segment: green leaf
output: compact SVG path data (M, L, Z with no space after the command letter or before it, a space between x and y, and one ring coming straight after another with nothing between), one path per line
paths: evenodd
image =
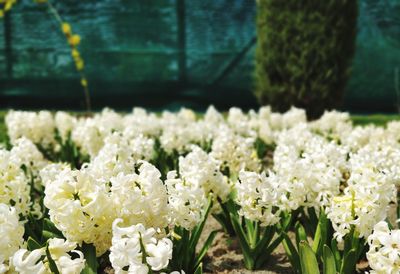
M83 242L82 247L82 251L84 255L86 261L85 263L85 267L82 271L81 274L97 274L98 263L97 261L96 254L96 250L93 244L87 244Z
M301 269L300 260L299 254L296 248L293 244L287 233L283 233L283 245L289 260L291 264L293 269L298 270L300 270Z
M353 237L355 230L355 228L352 224L350 232L344 237L344 254L346 254L352 249L353 241Z
M292 222L294 212L290 213L285 212L281 214L281 222L277 224L279 224L282 231L287 232L289 229Z
M190 238L189 243L189 252L194 254L197 244L200 238L201 234L203 230L208 216L211 209L213 203L211 197L211 195L208 199L208 202L207 207L202 217L200 224L195 227Z
M57 238L63 238L65 237L61 236L57 233L58 234L45 230L43 230L42 235L42 241L47 241L48 239Z
M309 219L311 223L311 227L315 229L317 227L320 217L319 219L316 213L314 208L308 208L307 212L308 212ZM313 237L314 237L314 235L315 231L312 230L310 231Z
M63 235L61 231L57 229L55 225L49 219L45 218L43 220L43 230L45 230L53 233L54 234L59 235L59 238L63 238Z
M243 253L245 265L247 269L253 270L254 266L254 258L247 240L246 235L236 215L231 214L232 225L233 225L236 234L239 240L239 243L241 247Z
M337 271L341 266L341 255L339 250L337 246L337 241L333 238L331 242L331 250L333 254L335 261Z
M356 269L357 258L356 255L356 251L355 249L351 249L344 257L342 264L342 266L340 272L342 274L351 274L355 273Z
M188 245L190 233L189 231L181 227L175 227L175 232L182 238L174 241L173 254L173 265L178 269L183 269L185 265L189 264L189 260L192 258L192 254L189 253L189 245Z
M233 200L234 193L231 192L229 195L229 199L226 202L222 203L221 199L217 198L218 201L222 210L222 213L213 215L220 223L223 226L224 230L228 233L230 237L234 237L235 235L235 230L234 230L231 218L231 214L232 214L236 216L238 215L235 202Z
M226 212L223 210L222 212L217 214L213 213L212 215L220 224L224 230L227 234L232 237L235 236L234 230L231 223L229 212L227 214L229 215L226 215ZM224 205L220 203L221 209L223 206Z
M42 248L43 246L36 241L36 240L29 236L28 240L27 241L27 248L29 251L33 251L33 250Z
M257 257L263 255L268 255L264 253L266 253L266 250L274 236L276 230L274 226L268 226L264 228L264 232L261 239L260 239L256 245L255 249L253 249L253 254Z
M57 266L55 262L51 256L48 246L46 246L46 255L49 263L49 267L52 273L56 274L60 274L59 273Z
M302 272L304 274L316 274L320 273L319 270L317 259L312 249L307 242L303 241L301 241L299 251L300 249L300 261Z
M199 253L196 257L195 268L194 266L195 269L200 265L202 260L206 254L209 248L214 240L216 235L218 231L216 230L215 230L211 232L211 233L208 237Z
M272 253L278 245L282 242L283 238L283 236L281 233L268 247L266 251L266 252L268 255Z
M336 274L336 264L334 256L332 252L328 246L326 245L324 245L323 250L323 269L324 269L323 273L326 274Z
M256 238L254 234L255 230L254 226L254 222L246 218L245 219L243 224L247 233L247 237L249 241L250 246L251 248L255 248L255 246Z
M322 254L323 246L326 244L328 231L329 221L327 217L324 213L325 212L321 212L320 217L315 235L312 250L319 256L323 255Z
M38 220L34 218L34 217L30 212L27 217L28 217L28 221L25 225L25 235L29 237L29 236L36 240L37 242L45 244L45 242L41 241L41 235L43 228L43 224L42 220Z
M255 142L254 141L254 146L257 152L257 155L259 159L263 159L265 156L268 150L268 146L267 145L261 138L257 138Z
M200 264L196 269L194 272L194 274L203 274L202 264Z
M302 223L297 222L295 226L296 241L297 247L299 250L299 245L301 241L303 241L307 242L307 236L306 232L304 228L301 224Z
M269 255L271 254L282 241L283 237L281 233L270 245L269 245L265 252L266 253L259 253L254 255L254 256L256 259L255 265L255 269L258 269L262 267L267 261L270 257Z

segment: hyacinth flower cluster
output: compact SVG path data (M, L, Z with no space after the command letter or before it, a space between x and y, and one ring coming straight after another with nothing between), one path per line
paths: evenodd
M138 108L125 115L106 109L89 117L65 113L10 111L5 118L9 138L0 151L0 228L4 249L0 250L0 273L96 273L112 269L116 273L202 273L206 263L204 259L217 234L224 232L229 237L238 239L245 267L252 270L265 268L275 249L282 244L295 273L354 273L358 262L367 258L372 273L396 273L397 256L400 248L396 243L397 230L388 225L388 207L398 203L400 144L400 122L391 122L386 127L354 126L347 113L327 112L319 119L309 123L304 110L293 108L285 113L274 113L268 106L246 113L234 107L225 115L211 107L201 116L188 109L157 114ZM219 222L222 228L201 236L212 217Z
M391 229L387 222L378 222L374 227L373 232L368 238L369 249L366 255L368 259L371 269L370 274L387 273L398 273L400 270L400 249L399 251L400 243L400 229Z

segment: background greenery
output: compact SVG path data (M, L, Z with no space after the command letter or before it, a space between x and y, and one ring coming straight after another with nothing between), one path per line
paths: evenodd
M287 111L293 105L306 109L308 117L318 117L327 109L337 108L340 104L349 75L355 48L356 28L358 9L358 0L342 0L307 1L289 0L284 1L268 0L257 0L257 37L255 82L256 86L255 94L262 105L270 104L275 111Z
M130 108L133 104L155 108L175 108L181 105L202 109L211 103L222 109L235 105L245 108L256 107L256 101L252 94L253 84L255 37L255 1L245 0L138 0L134 1L116 0L52 0L55 6L83 39L81 49L85 61L95 108L107 105L117 108ZM8 18L1 22L0 33L0 107L29 108L59 108L82 109L84 99L77 75L65 40L53 18L41 7L28 0L18 2ZM396 111L398 98L395 88L395 73L400 67L400 0L359 0L359 12L357 42L353 71L347 90L343 109L358 112Z

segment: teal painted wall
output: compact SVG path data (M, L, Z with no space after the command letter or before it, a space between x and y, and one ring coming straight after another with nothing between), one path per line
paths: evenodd
M86 69L91 87L92 97L95 107L110 106L120 108L127 108L133 105L140 105L156 108L172 108L183 105L200 109L211 103L221 108L237 105L246 108L257 106L251 92L253 75L255 31L255 1L248 0L86 0L52 1L59 11L72 26L74 31L83 37L81 51L87 65ZM68 48L58 26L46 9L35 4L30 0L20 1L0 28L0 107L57 107L78 109L83 106L83 96ZM400 79L400 0L360 0L360 8L357 43L357 47L352 76L348 86L343 109L356 112L381 111L393 112L397 110L397 98L395 86L395 73L397 69Z

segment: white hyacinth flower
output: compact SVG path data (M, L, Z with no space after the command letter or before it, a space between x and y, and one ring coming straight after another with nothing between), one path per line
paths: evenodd
M168 191L168 195L170 222L175 225L182 227L189 231L191 230L200 222L204 208L207 203L206 195L203 188L199 185L178 177L176 171L170 171L167 175L167 180L165 181Z
M115 209L112 201L104 184L98 184L90 175L86 170L75 170L65 169L60 172L54 181L49 181L45 183L46 185L44 203L49 210L50 219L69 241L80 243L84 242L95 244L97 255L103 254L111 245L111 231L112 223L115 218Z
M110 261L116 273L148 273L150 267L153 271L159 271L167 267L170 259L172 258L172 241L167 238L158 238L159 236L154 228L147 229L141 224L139 224L127 227L121 227L118 225L124 221L121 219L116 219L113 224L113 232L112 245L110 249Z
M389 203L394 201L396 196L396 189L391 177L376 169L372 164L368 165L361 163L361 165L353 165L350 177L347 182L349 186L344 190L343 194L335 197L331 200L331 204L327 208L328 217L332 222L333 227L335 231L334 235L340 243L345 235L350 232L352 226L354 226L359 237L367 238L371 233L375 224L383 220L387 217L387 210Z
M46 268L41 258L45 255L45 249L43 248L41 249L37 249L30 252L25 249L20 249L13 255L12 260L12 268L14 268L17 273L24 274L38 273L39 274L46 274L50 273Z
M79 250L75 250L77 246L77 243L67 241L63 239L53 238L48 241L48 248L52 258L56 264L57 267L60 273L67 274L72 274L81 273L85 266L85 261L83 253ZM76 253L77 257L73 259L71 255Z
M268 173L268 177L265 173L260 174L253 172L240 171L239 176L239 181L235 184L236 194L236 203L241 206L239 213L241 215L252 221L259 221L262 226L268 226L276 224L280 220L279 216L280 212L279 203L280 196L282 195L280 188L280 183L276 175L271 172Z
M20 166L20 160L16 161L16 157L13 157L11 152L0 148L0 190L1 188L0 197L0 203L2 203L13 206L17 212L17 214L21 214L25 215L29 212L31 204L30 190L31 190L30 184L30 180L23 170Z
M55 144L55 135L54 137L55 125L54 120L52 114L48 111L33 112L23 111L16 111L11 110L7 114L5 118L5 122L7 127L8 135L12 144L14 144L17 139L24 137L30 140L36 144L40 144L47 149Z
M370 274L394 274L400 272L400 229L390 230L387 223L383 221L378 223L374 227L374 231L368 238L369 250L366 255L367 255L368 262L371 269Z
M3 265L4 269L7 269L8 261L11 256L22 246L24 241L23 237L24 233L24 226L19 221L19 217L15 208L9 206L1 203L0 206L0 247L0 265Z
M111 185L111 193L110 197L113 201L118 217L122 218L127 226L140 223L148 227L165 228L168 223L168 200L166 188L160 178L161 174L157 168L145 161L138 162L139 167L137 173L127 173L129 174L120 173L116 176L110 179Z

